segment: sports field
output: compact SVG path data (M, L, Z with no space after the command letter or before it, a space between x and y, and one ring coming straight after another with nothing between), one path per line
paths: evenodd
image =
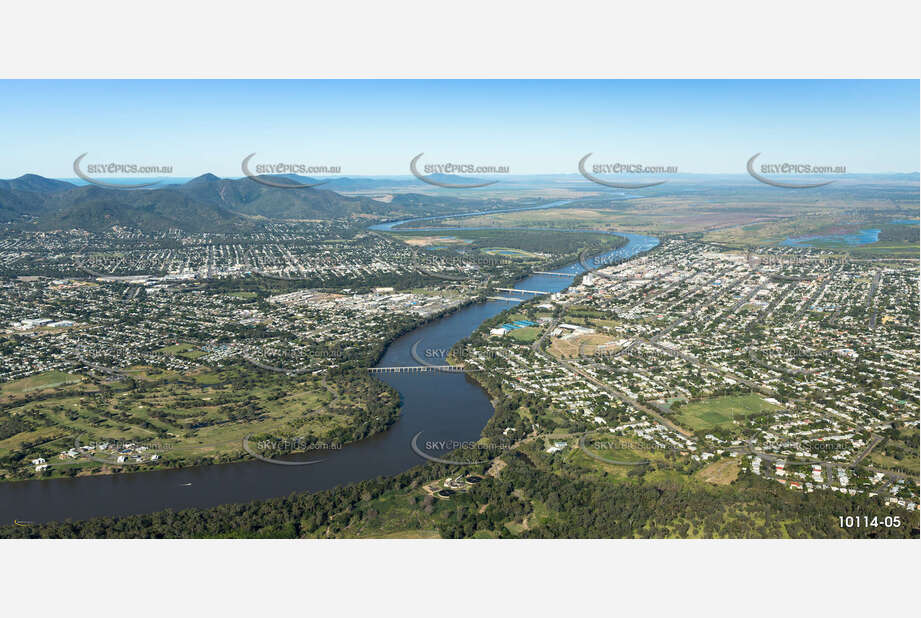
M715 428L730 426L734 420L761 413L779 409L779 406L766 402L760 395L754 394L716 397L687 404L678 408L675 420L680 424L694 430L710 431Z

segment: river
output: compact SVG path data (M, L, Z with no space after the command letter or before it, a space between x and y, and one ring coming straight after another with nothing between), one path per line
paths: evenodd
M375 477L395 475L425 461L411 449L411 438L422 431L421 441L476 441L494 411L485 392L465 375L435 372L416 374L379 374L380 378L399 391L402 404L400 418L389 430L336 451L323 451L324 461L310 465L289 466L253 461L182 469L58 479L0 483L0 522L26 521L39 522L152 512L168 508L176 510L283 496L293 492L318 491ZM446 349L475 330L482 322L518 303L506 301L476 303L404 335L389 345L378 366L417 366L410 349L421 340L420 349ZM572 278L535 274L517 283L514 288L550 292L562 291L572 283ZM625 259L658 245L657 238L622 233L629 243L606 255ZM553 271L576 275L584 270L577 262ZM415 219L382 224L371 229L385 229L420 220Z

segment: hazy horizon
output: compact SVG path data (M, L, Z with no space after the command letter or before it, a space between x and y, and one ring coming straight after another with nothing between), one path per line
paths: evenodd
M919 94L916 80L627 80L612 82L592 80L319 80L310 82L263 80L45 81L9 80L0 82L0 109L16 121L4 134L9 147L0 156L0 178L14 178L28 172L51 178L73 178L73 159L86 152L88 161L170 166L177 177L194 177L206 171L222 177L240 176L240 160L254 151L258 160L341 166L341 177L406 175L411 158L425 152L425 162L508 166L512 175L576 174L578 160L591 151L592 162L674 166L684 174L744 174L747 158L760 151L762 161L842 165L856 173L911 173L919 170Z

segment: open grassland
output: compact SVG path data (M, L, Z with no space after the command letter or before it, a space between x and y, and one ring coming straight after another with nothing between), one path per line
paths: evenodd
M697 472L696 475L700 480L717 485L729 485L738 478L740 468L738 459L727 459L719 461L713 462Z
M900 257L917 259L921 248L921 244L908 242L904 243L884 243L878 242L860 246L851 247L847 250L852 254L863 257L877 255L888 257Z
M603 347L613 341L612 337L602 334L589 334L566 338L553 338L549 350L550 354L555 357L564 359L575 358L581 355L588 356L612 350L611 346Z
M873 465L890 470L903 471L916 476L921 465L918 457L919 435L918 429L910 428L902 428L895 437L889 436L871 452L868 459Z
M624 200L589 200L551 209L494 214L462 219L447 219L436 223L445 227L454 226L516 227L531 228L545 227L564 230L581 229L595 229L609 231L622 231L655 235L668 234L709 233L729 228L742 231L734 234L759 237L764 241L783 239L786 228L773 227L779 222L804 216L802 204L763 200L719 202L690 197L661 197ZM814 206L810 214L815 214Z
M567 472L574 468L580 470L580 476L585 474L600 481L625 481L642 478L651 473L654 468L665 464L669 454L663 451L648 449L624 439L605 432L585 437L584 449L578 446L578 437L568 440L569 444L561 454L560 462L563 464L559 471ZM686 476L680 475L674 479L684 484L690 478Z
M511 259L536 259L542 257L535 253L513 248L501 247L492 247L479 250L486 255L499 256Z
M461 239L454 236L431 235L404 234L394 234L395 237L409 245L419 247L452 246L465 246L473 241L469 239Z
M559 233L543 230L505 230L495 229L473 230L452 230L443 236L431 231L413 231L402 228L385 233L392 237L418 247L440 247L444 250L462 249L466 253L473 252L509 260L538 260L545 259L550 255L563 255L574 254L589 246L601 246L613 248L623 243L623 239L587 231L580 233ZM458 227L473 226L472 219L459 219ZM425 222L434 226L441 226L441 221ZM490 221L503 215L491 215L485 218ZM491 222L485 227L502 227ZM565 232L568 228L562 227L560 232Z
M714 198L705 200L695 193L678 196L647 197L622 200L589 199L550 209L503 213L438 221L433 225L448 227L456 226L522 228L546 228L563 230L592 229L614 232L620 231L653 235L690 234L709 242L741 247L775 245L791 238L871 228L890 229L885 221L902 215L893 214L893 200L866 196L854 197L845 192L806 198L793 192L772 192L769 197L762 192L742 188L718 193ZM828 248L841 248L849 252L906 255L918 248L918 240L898 237L898 242L884 241L863 246L852 246L832 242ZM897 192L898 200L907 196L916 201L917 189L908 188ZM906 210L906 216L918 216L915 211ZM855 212L855 203L859 204L860 210Z
M205 352L197 349L189 344L181 343L175 345L162 348L157 352L167 354L187 359L194 360L206 354Z

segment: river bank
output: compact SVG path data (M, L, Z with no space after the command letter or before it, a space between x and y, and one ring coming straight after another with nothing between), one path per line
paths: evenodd
M453 442L476 442L494 411L486 392L466 375L432 372L413 374L382 374L378 377L401 395L401 416L388 430L324 455L322 462L303 466L276 465L255 461L132 474L33 481L0 485L0 521L45 521L154 512L166 508L206 507L282 496L294 492L315 492L368 479L399 474L424 462L410 447L413 438L422 434L425 440ZM377 366L415 366L411 348L421 340L430 346L449 349L483 323L516 303L507 301L488 301L469 305L442 318L416 328L393 341L382 354ZM571 286L572 278L546 275L530 275L512 287L553 293ZM659 244L657 238L623 233L628 244L604 255L608 259L628 259ZM577 262L554 270L575 277L585 269Z

